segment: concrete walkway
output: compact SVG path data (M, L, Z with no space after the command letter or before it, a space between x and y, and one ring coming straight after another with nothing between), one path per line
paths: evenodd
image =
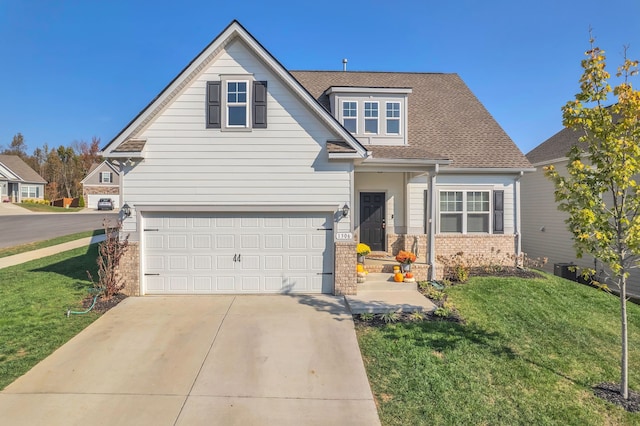
M418 292L416 283L396 283L391 278L392 275L387 273L369 273L365 283L358 285L358 290L357 295L349 296L344 296L350 311L354 314L367 313L410 312L433 312L437 307L428 299Z
M30 214L34 213L29 210L17 205L12 203L8 203L0 202L0 216L5 215L19 215Z
M95 236L88 237L48 247L19 254L2 258L0 258L0 269L24 263L33 260L53 255L77 248L100 242L105 240L106 236L104 234Z
M200 296L147 297L129 298L113 308L66 344L0 393L1 423L9 425L258 425L380 425L355 334L352 318L341 297L327 296Z

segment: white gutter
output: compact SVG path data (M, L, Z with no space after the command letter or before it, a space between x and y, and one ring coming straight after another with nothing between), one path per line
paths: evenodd
M429 230L428 235L428 264L430 265L429 274L429 279L434 280L436 276L436 268L435 263L436 259L435 248L435 216L436 194L436 178L439 171L439 166L437 163L434 170L430 177L429 191L430 197L428 223Z
M515 210L514 221L514 232L516 240L516 256L520 256L522 251L521 246L521 236L519 227L521 222L520 195L520 180L524 174L522 170L520 174L514 180L514 206Z
M535 172L537 168L451 168L447 167L442 169L441 173L444 174L454 173L459 174L480 174L503 173L515 173L519 174L525 172Z

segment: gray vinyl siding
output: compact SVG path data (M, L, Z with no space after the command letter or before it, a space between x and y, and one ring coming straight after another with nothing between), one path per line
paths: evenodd
M462 174L458 175L448 174L439 174L436 179L436 191L461 191L486 190L490 191L499 190L504 191L504 234L513 234L515 230L515 216L516 212L514 204L515 194L514 176L496 175L482 175ZM409 202L409 225L412 230L425 229L425 201L424 192L427 188L428 176L410 179L408 186ZM438 228L438 221L436 217L436 231ZM435 210L438 212L438 205Z
M102 163L90 174L84 182L83 185L88 186L92 185L97 186L119 186L119 175L115 172L109 166L104 163ZM100 182L100 174L103 172L112 172L112 183L104 183Z
M557 204L554 197L554 186L544 175L543 166L537 166L537 172L527 174L522 178L521 189L523 194L522 203L522 249L530 258L547 257L549 262L545 266L546 271L553 272L555 263L573 263L582 267L594 267L593 257L586 255L582 259L577 258L573 244L572 235L567 228L565 221L566 213L557 209ZM640 274L639 270L634 270L629 280L628 291L635 295L640 296ZM561 171L566 169L567 161L562 161L555 164L556 168Z
M133 168L128 168L124 177L123 202L133 205L138 203L170 205L293 205L334 204L338 207L351 202L350 181L353 166L347 162L329 162L325 147L326 141L337 137L328 130L279 79L249 52L242 42L236 41L228 45L199 76L192 81L138 136L147 140L144 151L145 159ZM205 90L207 81L220 80L220 74L252 74L254 80L268 81L268 128L248 131L226 131L219 129L207 129L205 123ZM350 231L349 220L341 220L338 229ZM127 231L135 231L135 223L131 219L125 223Z

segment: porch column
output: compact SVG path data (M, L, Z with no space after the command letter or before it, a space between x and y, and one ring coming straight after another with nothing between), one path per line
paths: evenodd
M356 268L357 264L356 249L357 243L353 240L349 241L335 241L334 293L336 295L355 295L357 292L357 283Z

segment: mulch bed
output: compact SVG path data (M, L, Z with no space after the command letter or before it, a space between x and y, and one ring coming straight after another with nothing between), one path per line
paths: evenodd
M104 300L100 298L97 299L95 305L92 310L92 312L96 312L102 314L106 312L110 309L114 307L123 300L128 297L123 294L115 294L112 298L108 300ZM82 305L84 309L88 309L92 305L94 296L88 296L82 301Z
M594 393L598 397L616 405L623 407L626 411L635 413L636 412L640 412L640 393L629 390L629 397L625 400L620 393L620 385L615 383L605 382L593 387Z

